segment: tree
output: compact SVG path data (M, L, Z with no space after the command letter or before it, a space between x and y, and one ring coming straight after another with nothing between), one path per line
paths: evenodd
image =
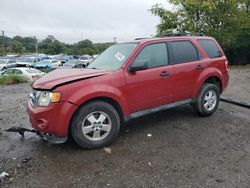
M157 34L162 35L170 33L175 29L181 32L187 32L202 33L211 36L215 37L220 43L226 51L236 51L240 49L250 49L250 42L249 38L250 32L250 0L216 0L212 1L208 0L203 1L199 0L169 0L169 2L173 4L175 8L175 11L171 11L164 9L161 4L157 4L152 7L151 12L155 15L160 17L160 23L157 27Z
M26 52L35 52L36 50L37 38L35 37L26 37L16 36L11 39L19 42L20 42L24 48Z
M21 54L23 51L23 45L19 42L15 40L14 40L12 44L12 48L13 52Z
M4 54L4 49L0 48L0 56L3 56Z
M63 52L63 45L57 40L52 36L48 36L48 37L39 43L38 44L38 48L39 52L40 52L53 55L55 54L59 54Z
M93 48L93 43L89 40L87 39L83 41L79 41L77 44L77 47L82 48Z

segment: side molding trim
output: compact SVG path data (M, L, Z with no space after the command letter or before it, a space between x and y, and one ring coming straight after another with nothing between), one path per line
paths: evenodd
M192 101L192 99L187 99L185 100L179 101L177 102L164 105L163 105L149 109L147 109L145 110L132 113L127 116L124 117L125 122L126 122L132 119L147 115L149 114L158 112L164 110L176 107L181 105L190 104Z

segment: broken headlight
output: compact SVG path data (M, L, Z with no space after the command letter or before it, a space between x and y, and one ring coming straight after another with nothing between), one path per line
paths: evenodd
M33 91L32 95L31 93L31 98L34 105L37 106L47 106L52 103L55 103L60 101L61 93L59 92L43 91Z

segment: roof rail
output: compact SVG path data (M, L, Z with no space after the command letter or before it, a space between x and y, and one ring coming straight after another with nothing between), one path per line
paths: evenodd
M136 38L133 40L141 40L146 39L150 39L150 37L142 37L140 38Z
M163 37L169 37L184 36L206 36L202 33L168 33L170 34L165 34L161 36Z

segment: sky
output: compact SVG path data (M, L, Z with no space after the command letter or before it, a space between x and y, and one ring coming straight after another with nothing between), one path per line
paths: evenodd
M149 37L156 34L156 25L159 24L159 18L151 14L149 10L154 4L159 3L163 4L165 8L170 9L172 8L167 2L167 0L0 0L0 31L4 30L6 36L12 37L16 35L27 36L35 36L40 40L45 38L49 35L53 35L58 40L68 43L73 43L81 40L88 39L94 42L110 42L114 41L114 37L116 37L117 42L122 42L132 40L139 37Z

